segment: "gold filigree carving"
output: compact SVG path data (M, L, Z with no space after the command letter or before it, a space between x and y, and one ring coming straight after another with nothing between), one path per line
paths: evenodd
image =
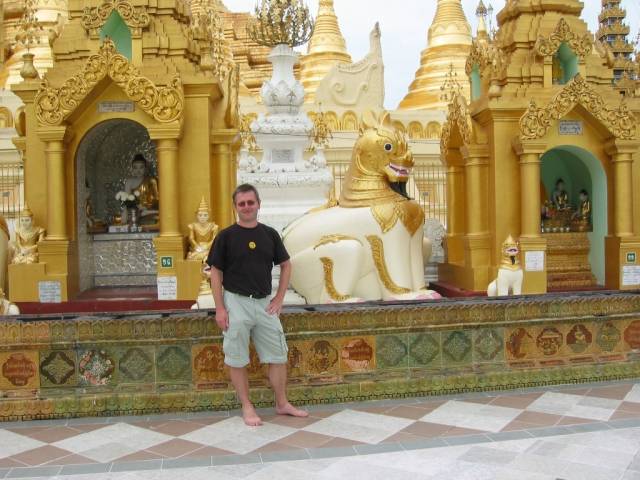
M520 120L520 135L522 140L530 140L544 137L554 121L561 119L573 109L576 105L580 104L606 126L613 136L620 139L634 139L637 131L634 117L623 100L618 108L608 108L607 103L599 94L592 89L586 81L579 74L545 107L540 109L532 99L527 110Z
M362 242L357 238L346 235L338 234L328 235L321 237L318 243L314 246L314 250L324 245L335 243L345 240L353 240L358 241L362 246Z
M375 219L381 228L382 232L386 233L394 227L399 219L407 229L412 237L416 231L424 225L424 212L420 206L416 202L410 201L402 201L404 202L378 204L371 207L371 211Z
M335 301L339 302L348 300L350 298L349 295L344 295L339 293L336 288L333 278L333 271L334 265L333 260L327 257L321 257L320 260L323 264L324 278L325 287L330 298Z
M149 26L150 22L150 17L145 6L135 7L127 0L107 0L98 7L85 7L81 21L83 28L92 36L98 36L100 31L113 11L117 12L125 23L130 29L133 37L141 37L142 29Z
M387 268L384 253L384 246L381 237L370 235L366 237L370 245L374 264L378 273L379 277L383 283L384 287L390 292L396 294L401 294L410 292L410 289L399 286L393 282Z
M544 57L555 55L562 43L566 43L577 56L582 60L592 51L593 43L591 35L587 34L579 36L573 32L564 18L561 18L555 30L547 39L539 37L535 45L534 49L537 54Z
M60 88L51 87L45 77L34 101L38 122L47 125L59 125L71 114L99 81L108 76L124 91L126 95L157 121L163 123L171 122L183 118L184 96L181 81L177 74L168 86L157 86L150 80L140 75L139 71L126 58L117 52L112 40L106 39L97 54L91 55L80 72L66 80Z
M472 139L472 120L468 110L466 98L460 94L456 94L449 104L449 109L447 119L442 127L441 140L441 158L446 159L450 140L454 127L457 127L464 144L470 144Z
M202 11L192 16L188 32L189 38L198 45L201 57L200 61L200 65L203 70L210 70L221 80L234 68L233 57L230 45L226 39L224 32L224 24L219 12L215 9L209 7Z

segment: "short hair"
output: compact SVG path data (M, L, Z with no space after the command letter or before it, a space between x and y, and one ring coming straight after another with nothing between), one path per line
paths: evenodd
M241 193L254 192L255 195L258 203L260 203L260 198L259 194L257 190L253 185L246 183L238 186L237 186L232 195L232 199L234 206L236 203L236 198L237 194Z
M584 195L587 196L588 196L588 191L587 193L586 189L581 189L579 193Z
M145 164L146 166L147 162L147 161L143 154L139 153L136 153L131 163L136 163L140 162Z
M562 178L558 178L556 181L555 185L557 186L559 183L563 183L564 185L564 180Z

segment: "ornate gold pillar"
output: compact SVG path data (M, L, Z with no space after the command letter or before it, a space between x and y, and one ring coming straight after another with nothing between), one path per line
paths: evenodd
M235 216L231 197L237 183L236 169L232 145L237 134L237 130L233 129L220 129L212 132L210 140L212 145L211 172L212 210L214 221L223 228L235 222Z
M177 138L162 138L156 140L156 155L158 167L159 197L160 237L171 237L180 236L179 219L179 213L178 208L179 204L178 167L178 142Z
M465 190L464 194L465 202L465 216L466 232L464 241L465 245L465 266L469 273L466 277L470 283L464 286L467 290L478 291L484 291L489 282L490 249L488 198L488 176L489 154L487 145L470 145L462 148L461 152L465 161L464 176Z
M175 277L177 282L177 263L185 257L185 242L180 230L180 224L179 207L180 203L179 188L178 143L182 132L180 123L154 126L148 129L150 138L155 141L158 170L159 208L160 231L159 236L154 239L154 244L156 249L158 277ZM177 298L177 288L174 296L170 295L162 299L172 299Z
M635 283L635 270L639 268L640 248L640 238L634 236L633 213L634 193L632 171L633 167L634 155L640 149L640 144L636 141L614 139L606 145L605 150L610 157L613 176L613 191L609 198L613 200L613 217L613 229L605 239L605 287L615 289L639 289L640 284Z
M55 138L60 133L63 137L65 128L61 128L60 132L52 132L40 136L46 143L45 149L46 159L47 187L47 215L46 238L49 240L68 240L67 223L66 194L64 156L65 150L62 138Z
M547 149L546 143L534 142L523 142L517 137L512 146L519 159L520 167L520 203L521 207L520 234L519 240L524 274L523 293L546 293L547 289L546 256L546 241L540 234L541 213L540 190L541 178L540 174L541 156ZM495 239L501 244L505 239ZM535 259L541 259L542 263L532 261Z

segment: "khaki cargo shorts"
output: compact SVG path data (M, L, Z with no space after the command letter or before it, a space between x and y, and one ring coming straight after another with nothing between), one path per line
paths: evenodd
M262 364L282 364L287 363L287 356L288 350L282 326L278 316L267 313L266 309L270 301L270 296L263 299L256 299L224 291L224 303L229 315L229 328L224 332L223 349L225 356L225 364L231 367L240 368L244 367L250 363L249 354L249 341L251 337Z

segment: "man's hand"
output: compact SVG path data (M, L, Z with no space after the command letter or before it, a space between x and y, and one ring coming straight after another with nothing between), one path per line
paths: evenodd
M223 307L218 307L215 314L216 322L220 329L227 331L229 324L228 311Z
M277 294L270 302L266 309L267 313L271 315L279 315L282 309L284 299L279 297Z

